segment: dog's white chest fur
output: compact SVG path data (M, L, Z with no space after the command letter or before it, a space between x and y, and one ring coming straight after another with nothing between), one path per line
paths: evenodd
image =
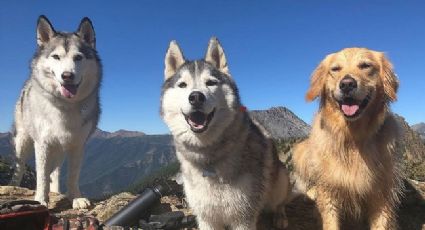
M33 117L33 119L27 127L33 126L31 132L35 140L48 140L56 142L65 148L73 147L71 145L78 143L79 144L84 142L89 134L93 125L91 121L84 123L84 112L83 107L77 104L72 106L62 107L60 105L52 103L42 95L34 93L32 98L28 98L32 101L29 103L31 106L35 105L31 112L38 115Z
M197 214L209 219L214 222L229 223L236 219L241 218L238 216L234 216L240 213L242 208L246 208L251 206L247 194L252 194L252 181L249 175L239 175L235 181L228 183L218 175L205 176L203 171L190 165L190 162L181 161L185 191L190 206L194 209Z

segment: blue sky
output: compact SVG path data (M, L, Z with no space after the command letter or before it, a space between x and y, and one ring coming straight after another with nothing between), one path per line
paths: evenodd
M0 85L0 133L9 130L12 123L14 106L22 86L29 73L29 62L36 48L35 32L36 20L40 14L45 14L57 30L74 31L83 16L88 16L93 22L97 37L97 47L104 66L103 86L101 90L102 114L99 128L110 131L121 129L137 130L152 134L167 133L168 129L159 117L159 105L160 89L163 78L163 62L166 49L170 40L177 40L187 58L192 59L202 58L206 50L207 42L211 36L217 36L224 47L231 72L239 87L243 103L250 109L264 109L274 106L286 106L309 124L318 107L317 103L306 103L304 99L311 72L326 54L337 51L345 47L360 46L386 52L393 64L400 79L399 101L391 106L395 112L401 114L411 125L425 120L425 104L424 100L425 82L425 1L294 1L230 1L226 0L204 1L197 0L187 1L155 0L141 1L44 1L1 1L0 6Z

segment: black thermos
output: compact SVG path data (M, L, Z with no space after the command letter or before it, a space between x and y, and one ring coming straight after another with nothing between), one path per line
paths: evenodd
M141 215L151 208L157 201L159 201L162 196L162 194L166 192L166 190L162 185L157 185L152 188L146 188L142 194L131 202L121 210L115 214L110 218L104 222L104 225L109 227L113 226L130 227L137 225Z

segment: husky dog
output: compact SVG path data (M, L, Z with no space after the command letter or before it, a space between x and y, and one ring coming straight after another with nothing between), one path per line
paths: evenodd
M37 25L37 41L38 47L31 64L31 75L24 86L15 109L14 139L17 161L14 175L12 181L12 185L19 185L22 178L25 162L35 149L35 154L37 178L35 199L45 205L48 203L48 192L59 192L60 168L67 152L68 156L68 169L67 194L69 198L73 200L73 208L84 208L90 205L89 201L81 196L78 184L84 149L84 145L89 135L93 132L97 125L100 113L99 98L99 89L101 78L101 64L95 48L95 33L91 21L87 18L83 18L77 31L73 33L57 32L45 16L40 16Z
M276 228L283 228L288 224L285 218L284 207L290 189L288 173L278 159L277 153L271 139L262 127L250 118L248 114L242 107L236 85L230 75L224 51L216 38L211 38L206 55L204 60L186 61L179 47L174 40L170 44L165 59L165 80L162 91L161 100L161 116L170 129L174 139L178 158L181 164L185 192L189 204L197 216L200 230L217 229L256 229L257 220L260 212L269 211L275 213L274 224Z

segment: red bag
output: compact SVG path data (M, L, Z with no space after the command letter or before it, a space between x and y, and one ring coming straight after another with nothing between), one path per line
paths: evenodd
M36 201L28 200L17 200L13 201L0 202L0 229L9 230L39 230L48 229L48 224L50 220L49 212L47 208Z

